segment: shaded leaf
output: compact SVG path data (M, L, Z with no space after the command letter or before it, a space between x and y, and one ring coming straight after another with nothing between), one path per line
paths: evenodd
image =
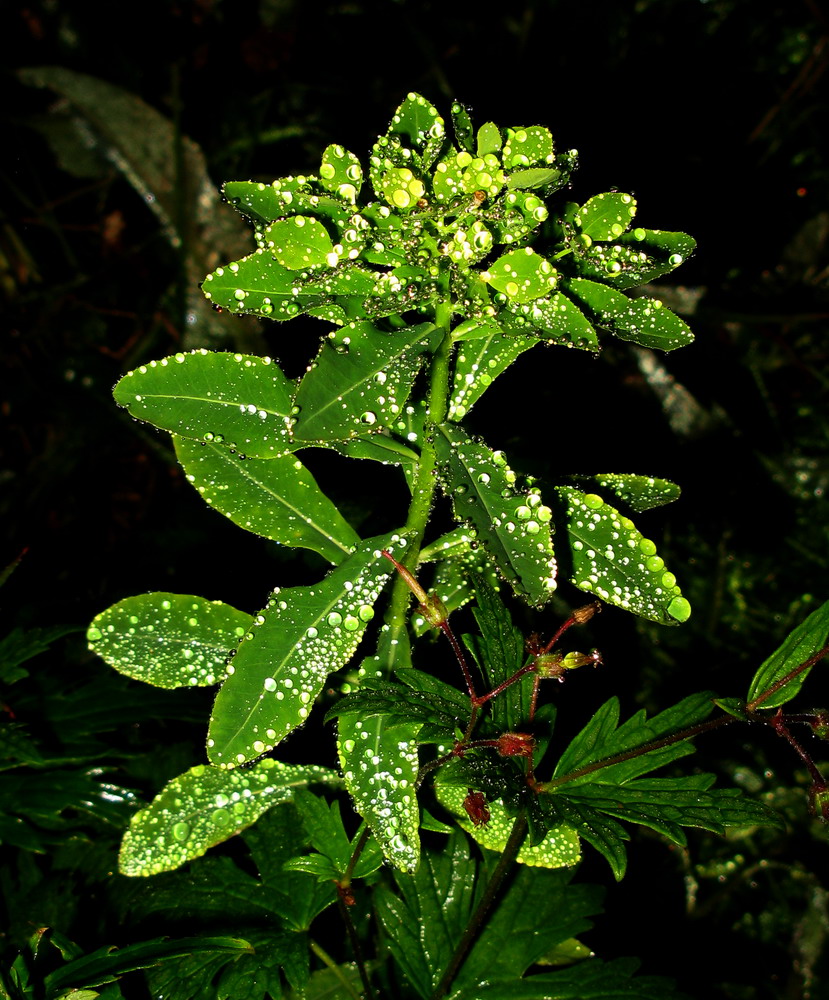
M793 670L816 654L826 645L829 638L829 600L814 611L798 626L792 631L774 653L764 661L752 680L747 699L750 705L762 696L764 692L781 680ZM807 668L768 697L762 700L760 706L765 709L781 706L797 695L811 669Z

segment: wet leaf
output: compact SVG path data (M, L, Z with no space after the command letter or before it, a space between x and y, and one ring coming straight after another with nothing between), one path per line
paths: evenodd
M506 336L494 321L486 321L480 325L488 332L477 331L474 338L462 343L456 354L448 414L449 420L460 421L468 414L474 404L490 386L496 377L506 370L520 355L538 343L537 339L529 337Z
M463 806L468 788L439 781L435 786L439 801L456 816L457 822L472 838L487 849L499 852L504 850L516 818L508 814L500 801L489 802L490 819L485 825L473 826ZM533 845L526 842L518 852L517 861L522 864L552 869L575 865L580 860L581 854L579 835L569 824L558 824L550 829L540 843Z
M331 334L313 365L301 382L295 399L299 412L294 429L296 440L322 442L348 439L393 425L400 416L421 364L425 343L435 328L427 323L388 333L379 330L369 321L349 325Z
M225 677L225 663L251 625L252 616L219 601L210 601L198 596L156 592L125 598L95 617L87 632L89 648L122 674L161 688L171 688L214 685Z
M358 157L341 146L333 144L324 149L320 171L320 184L351 204L355 203L362 184L363 174Z
M535 125L527 127L515 127L506 129L506 140L504 144L502 158L505 169L512 170L528 167L551 165L554 161L554 147L552 133L544 126Z
M668 351L692 343L693 335L684 322L675 313L663 306L660 300L647 298L632 299L606 285L583 278L572 278L563 283L563 290L585 313L594 324L605 328L621 339L634 342L641 346Z
M643 537L632 522L607 503L598 495L563 486L554 490L563 505L562 520L572 560L571 581L578 588L594 595L609 603L661 624L675 625L686 621L690 615L690 605L682 595L673 574L668 571L653 542Z
M339 880L346 873L358 843L362 838L362 827L350 838L346 833L340 813L339 801L329 803L319 796L302 790L295 795L294 801L311 844L318 853L296 857L285 863L285 871L304 871L318 876L321 881ZM356 865L351 874L353 878L365 878L382 866L383 856L375 840L370 839L365 844Z
M292 454L274 459L244 458L213 442L197 442L176 436L175 443L177 456L187 476L206 502L242 528L285 545L311 549L337 565L352 551L361 540L332 502L320 489L308 469Z
M198 765L169 782L148 806L134 815L122 843L119 858L119 871L128 876L148 876L177 868L254 823L263 813L274 806L291 800L296 789L320 783L336 786L341 781L334 771L314 765L302 766L284 764L268 757L248 768L232 770L208 765Z
M495 154L501 149L503 141L500 128L492 122L487 122L480 127L477 134L477 156L482 157L488 154Z
M617 239L628 229L636 212L636 201L631 195L618 192L608 192L591 197L578 211L575 216L576 225L583 236L595 241L609 241Z
M472 439L459 426L447 423L437 427L435 441L444 492L452 499L456 517L475 526L478 539L515 591L533 605L541 605L551 598L556 586L556 564L552 546L551 529L552 511L542 503L537 489L520 490L516 488L516 475L508 468L503 452L493 452L485 445Z
M596 332L579 308L562 293L556 292L526 304L508 303L499 315L499 322L511 335L532 333L543 338L548 342L595 352L600 349Z
M509 251L491 263L483 277L494 288L516 303L526 303L548 295L555 289L558 278L557 271L550 262L528 247L521 250Z
M571 477L585 491L590 487L595 490L611 496L635 513L640 513L675 501L680 497L681 491L678 485L668 480L635 474L613 473L602 474L597 473L592 475L582 475Z
M279 367L268 358L199 350L143 365L123 376L113 391L116 401L137 418L186 438L219 444L250 457L277 458L292 450L289 437L292 386Z
M298 215L289 219L277 220L263 231L263 239L267 249L280 264L292 271L297 271L331 262L327 259L333 252L333 242L321 222L315 218Z
M417 868L420 856L419 819L416 785L419 764L416 738L420 728L420 723L391 724L383 715L362 720L348 714L338 720L338 755L345 783L356 809L371 829L389 863L400 871L411 872Z
M318 292L304 292L302 282L297 280L295 272L279 263L273 255L262 248L237 261L217 268L205 277L202 286L202 293L213 305L234 313L251 314L275 320L287 320L324 303L324 296Z
M318 584L275 591L238 648L228 667L228 676L216 698L209 729L208 756L212 763L231 768L271 751L291 730L305 722L328 675L348 663L374 613L374 604L394 569L379 551L386 548L399 556L406 544L398 535L388 535L364 541L356 552Z
M814 611L798 626L792 631L774 653L764 661L752 680L747 700L750 704L762 696L764 692L824 647L829 639L829 600ZM799 692L812 667L804 670L757 706L764 709L777 708L790 700Z

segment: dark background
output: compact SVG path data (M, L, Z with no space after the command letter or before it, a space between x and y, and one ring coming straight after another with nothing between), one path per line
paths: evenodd
M588 641L602 647L607 667L573 681L565 726L576 728L611 693L628 709L662 707L696 689L741 696L757 664L827 595L829 448L827 411L829 171L826 164L828 22L820 3L675 0L510 3L488 16L473 2L206 2L198 3L89 4L36 3L4 10L3 145L0 179L0 249L3 355L2 566L26 553L1 592L5 629L85 624L99 611L128 594L165 589L203 594L254 612L273 585L318 577L323 565L246 534L201 504L174 464L167 441L118 412L109 390L124 371L197 342L186 321L189 282L184 249L172 246L157 218L99 144L84 157L55 123L62 95L26 84L17 69L57 65L123 87L168 118L202 149L211 179L263 179L314 169L324 146L337 141L363 157L407 91L420 91L446 113L453 96L468 104L475 123L547 124L560 147L580 150L573 200L615 187L637 195L641 226L690 232L699 250L657 293L682 311L698 337L694 346L658 359L684 392L680 411L665 405L630 347L612 341L600 357L553 349L511 369L475 409L470 424L518 467L543 476L600 471L640 472L675 479L684 490L677 504L637 519L642 532L654 538L695 609L688 625L659 630L611 609L594 622ZM791 997L826 986L823 946L829 932L826 836L806 808L803 774L766 733L726 731L701 744L698 765L777 803L789 817L786 833L719 840L693 834L687 854L646 836L634 839L628 879L608 892L607 914L585 940L602 957L638 954L647 972L671 974L696 996ZM139 749L155 763L120 765L119 779L148 794L194 759L205 706L195 696L150 723L137 717L102 740L120 760ZM34 660L24 721L50 746L68 743L58 724L38 718L36 692L52 684L93 684L104 668L75 634ZM227 324L209 345L272 354L295 376L314 353L322 325L302 319L290 325ZM10 946L31 926L50 921L91 947L112 939L105 906L91 924L82 920L90 884L101 894L107 860L99 873L62 876L81 888L63 906L31 904L10 921ZM371 469L356 478L347 463L320 458L317 476L361 528L393 529L374 507L378 491L396 489L393 473ZM7 879L22 895L47 897L55 865L41 856ZM524 624L547 631L579 594L563 584L555 608ZM589 857L578 877L607 880L603 862ZM816 671L807 697L826 703L825 682ZM693 880L700 884L696 906L685 912Z

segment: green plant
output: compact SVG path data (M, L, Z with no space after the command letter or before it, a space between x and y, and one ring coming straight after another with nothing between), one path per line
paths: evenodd
M682 845L685 826L714 830L776 823L773 812L733 790L715 789L711 774L648 776L692 751L691 738L737 719L768 722L807 758L781 714L767 714L796 694L809 669L826 651L829 603L816 610L760 669L745 700L715 699L727 713L712 719L713 692L693 694L649 719L641 712L621 724L618 701L608 700L565 746L555 738L556 708L541 680L564 680L569 670L600 661L599 653L565 652L558 642L571 626L586 624L604 602L667 626L687 621L691 608L657 550L628 517L678 498L678 487L664 480L618 472L543 483L511 471L505 455L467 432L463 421L498 375L540 343L598 352L598 329L646 347L672 350L693 340L684 322L657 300L624 292L673 271L695 248L687 235L632 227L637 203L628 193L603 192L578 205L565 200L576 151L557 152L547 128L482 126L476 134L462 105L452 107L453 140L434 106L411 93L371 152L367 200L359 159L338 145L325 149L318 175L225 185L225 197L255 225L256 252L208 274L202 289L217 308L283 321L303 313L335 324L304 376L293 382L272 359L202 350L144 364L118 382L114 397L136 417L172 433L179 462L205 500L241 527L285 545L312 550L336 567L316 583L275 590L257 616L191 595L155 593L125 599L99 615L89 629L90 646L121 673L164 688L221 685L209 720L207 759L170 782L133 820L121 846L121 871L137 877L173 871L242 830L259 878L222 855L173 880L146 909L208 905L234 913L258 952L233 964L262 972L258 995L281 995L280 968L295 991L322 996L327 980L308 977L311 952L338 978L343 995L358 995L352 971L311 936L313 921L332 904L339 907L365 995L475 998L670 994L665 981L632 977L628 963L583 962L577 939L599 904L593 888L569 884L584 841L603 854L618 879L625 873L626 822L647 826ZM363 539L296 455L319 448L399 467L410 492L407 509L378 511L385 533ZM594 601L568 615L549 640L522 636L497 590L503 580L531 608L551 602L560 574ZM279 761L272 752L320 703L315 722L337 719L339 767ZM460 668L461 690L427 669L431 629L446 635ZM154 992L189 997L181 984L207 974L195 958L150 974ZM471 600L478 634L456 637L448 616ZM826 812L827 785L810 759L816 811ZM362 823L340 816L345 791ZM259 905L270 914L267 934L251 915ZM526 974L543 963L569 965L561 971ZM823 716L792 717L821 729ZM417 580L433 566L430 593ZM473 858L468 837L486 849ZM228 963L220 954L209 977Z

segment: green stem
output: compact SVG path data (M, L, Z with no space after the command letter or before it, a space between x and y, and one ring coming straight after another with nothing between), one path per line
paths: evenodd
M443 337L431 360L429 375L428 404L424 436L412 497L405 526L412 539L401 563L413 574L416 570L437 484L436 473L436 457L433 428L445 420L448 406L450 375L450 360L453 343L450 330L452 311L447 279L444 290L444 297L435 309L435 325L443 331ZM411 593L404 579L398 575L394 582L386 621L391 631L392 649L394 643L405 629Z
M309 942L309 946L312 952L323 962L339 981L344 991L355 1000L361 1000L360 993L354 988L343 972L342 967L312 938Z
M440 1000L448 991L482 929L491 908L526 836L527 828L526 810L522 809L517 815L508 839L497 865L492 874L480 902L466 927L443 976L431 996L430 1000Z

